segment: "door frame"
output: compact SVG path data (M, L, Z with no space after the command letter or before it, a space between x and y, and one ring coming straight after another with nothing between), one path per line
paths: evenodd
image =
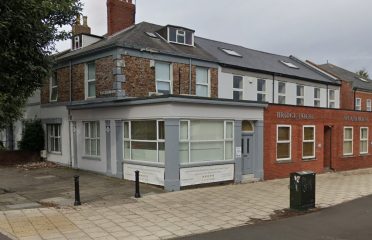
M251 148L250 155L250 159L252 162L252 167L250 172L246 172L246 168L245 167L246 165L243 154L244 152L244 147L246 146L242 146L242 173L243 175L250 174L254 174L255 172L255 159L256 155L255 142L255 133L254 131L252 132L242 132L241 140L242 138L242 140L246 137L250 139L250 150Z

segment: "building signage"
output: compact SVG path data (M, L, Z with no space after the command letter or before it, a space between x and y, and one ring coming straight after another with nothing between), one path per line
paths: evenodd
M284 112L277 112L277 118L282 119L287 119L304 120L310 120L314 119L314 115L312 114L306 113L302 113Z
M368 117L354 116L346 115L345 117L344 115L344 119L345 121L360 122L367 122L369 121Z
M124 162L123 166L124 170L124 179L128 180L135 181L135 171L138 170L140 174L139 176L140 178L140 182L142 182L157 185L164 186L164 168L154 167L136 165L130 164L125 164Z
M235 154L236 158L241 158L242 154L242 148L240 147L236 147L236 151Z
M204 166L200 167L182 168L180 170L180 186L187 186L192 185L209 183L216 182L234 180L234 164L226 164L224 165Z

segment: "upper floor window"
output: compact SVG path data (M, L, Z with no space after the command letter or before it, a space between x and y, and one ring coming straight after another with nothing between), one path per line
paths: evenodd
M355 101L355 110L360 111L361 111L361 98L356 98Z
M174 27L168 27L168 36L169 42L177 43L180 44L193 46L194 44L194 33L192 30L182 29L178 29Z
M372 111L372 104L371 99L367 99L366 104L366 110L368 111Z
M100 125L98 121L94 121L90 122L84 122L85 130L85 139L84 137L85 143L85 155L90 156L99 156L100 154Z
M53 101L57 101L58 97L58 88L57 73L55 72L54 71L50 81L50 99L51 103Z
M242 100L243 98L243 77L241 76L233 76L233 100Z
M329 96L328 95L329 108L336 108L335 100L336 102L335 94L335 90L330 89L328 92Z
M314 106L316 107L320 107L320 88L314 88Z
M304 104L304 86L300 85L297 85L297 89L296 93L297 91L296 98L296 104L299 105L303 106Z
M171 64L170 63L160 62L156 62L155 67L156 90L158 92L156 93L167 94L172 94L171 68Z
M264 102L266 101L266 80L262 79L258 79L257 82L257 101Z
M92 98L96 97L96 70L95 63L93 62L86 64L85 78L86 78L85 90L85 94L86 98Z
M286 83L284 82L279 82L278 85L278 103L281 104L285 104L286 102Z
M210 90L209 83L209 72L208 68L198 67L196 69L196 95L199 96L205 97L209 97L209 88Z

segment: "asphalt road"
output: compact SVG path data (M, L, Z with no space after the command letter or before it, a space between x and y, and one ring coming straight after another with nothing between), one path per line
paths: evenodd
M214 232L189 237L179 238L186 240L236 240L286 240L372 240L372 196L362 198L343 204L308 214L299 216L272 221Z

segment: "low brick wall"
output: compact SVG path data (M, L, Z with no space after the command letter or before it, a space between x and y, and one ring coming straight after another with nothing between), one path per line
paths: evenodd
M19 164L23 163L39 161L41 160L39 152L23 151L0 151L0 165L4 166Z

